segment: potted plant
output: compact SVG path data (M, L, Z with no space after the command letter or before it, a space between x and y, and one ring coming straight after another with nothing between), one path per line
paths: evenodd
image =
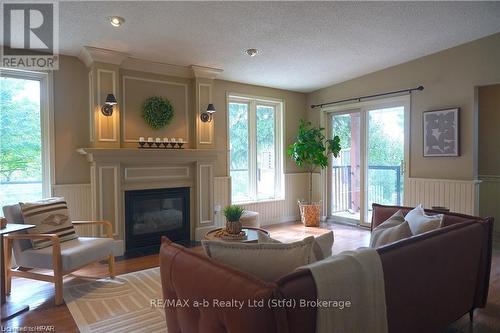
M328 167L328 158L330 154L337 157L341 149L339 136L334 135L332 139L328 139L323 135L324 128L317 127L313 127L311 123L301 120L295 142L288 147L287 153L296 164L297 166L305 168L309 174L309 198L308 202L299 201L299 206L302 222L307 226L319 226L320 216L320 202L312 203L312 176L314 171L318 168L322 169Z
M242 224L240 220L244 210L242 207L235 205L230 205L226 207L225 208L223 212L226 218L226 229L227 233L234 235L238 235L242 230Z

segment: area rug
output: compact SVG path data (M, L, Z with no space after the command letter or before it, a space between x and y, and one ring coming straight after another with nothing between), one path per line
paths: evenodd
M142 333L167 332L164 309L152 306L152 300L160 299L162 295L159 268L150 269L117 276L115 279L104 279L74 284L69 283L64 292L64 299L81 333L91 332L96 333Z

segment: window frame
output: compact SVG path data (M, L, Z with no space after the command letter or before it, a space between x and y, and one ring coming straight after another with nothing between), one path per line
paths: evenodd
M32 71L3 68L0 67L0 76L19 79L32 80L40 81L40 100L41 142L42 176L42 196L45 198L52 196L52 188L55 179L54 160L54 122L53 79L53 72L49 71Z
M231 163L230 140L229 117L229 107L230 103L240 103L248 105L248 138L249 142L248 153L249 185L249 192L248 194L249 200L235 201L232 196L232 189L230 192L230 200L232 203L243 204L257 203L284 200L284 179L283 164L284 166L283 127L284 101L280 99L261 97L248 95L237 93L228 93L226 97L227 130L227 145L228 149L227 158L227 173L229 178L231 178ZM271 198L258 199L257 162L257 150L256 111L258 105L273 107L275 111L274 120L275 154L274 158L275 170L275 196Z

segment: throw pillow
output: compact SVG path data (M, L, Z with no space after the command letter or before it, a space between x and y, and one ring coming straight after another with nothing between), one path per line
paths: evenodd
M413 236L407 221L405 221L404 217L401 211L397 211L395 214L372 230L370 242L370 247L375 248L392 243L405 238Z
M408 223L414 236L425 232L440 228L442 224L443 214L431 215L433 216L426 215L424 210L421 204L409 212L408 212L404 219L409 222Z
M207 255L214 260L232 267L236 269L256 276L265 281L274 281L301 266L311 263L311 252L315 237L311 236L300 241L289 243L278 243L274 244L266 243L244 243L202 240L202 245Z
M34 202L20 203L21 211L25 224L32 224L36 227L26 230L30 234L57 234L61 242L67 241L78 237L71 221L65 199L56 197L54 198L46 199ZM52 241L47 239L37 239L31 241L34 249L41 249L52 245Z

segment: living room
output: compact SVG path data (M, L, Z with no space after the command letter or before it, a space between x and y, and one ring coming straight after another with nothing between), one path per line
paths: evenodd
M2 243L2 329L67 332L423 332L500 332L500 226L500 165L498 131L500 111L500 2L208 2L70 1L39 3L3 2L1 81L0 203L3 208Z

